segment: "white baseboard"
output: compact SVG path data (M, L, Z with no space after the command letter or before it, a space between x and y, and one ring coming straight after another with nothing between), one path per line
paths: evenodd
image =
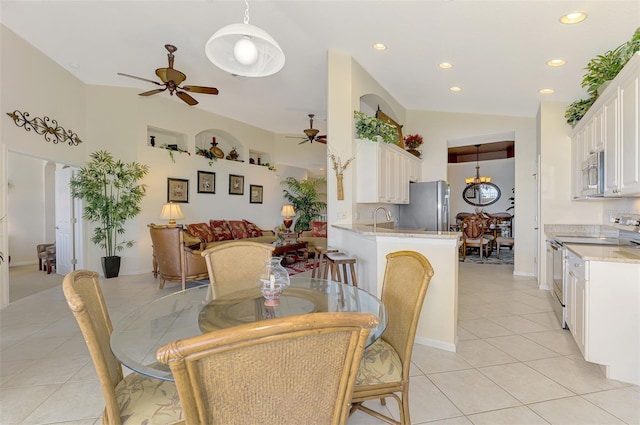
M456 339L456 343L453 344L444 342L439 340L434 340L429 338L421 337L416 337L414 341L418 344L432 347L452 352L456 352L457 338Z

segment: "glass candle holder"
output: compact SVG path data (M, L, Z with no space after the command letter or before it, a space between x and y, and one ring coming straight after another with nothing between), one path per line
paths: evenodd
M280 297L285 288L290 285L290 280L288 272L281 264L282 257L274 257L265 261L265 267L262 272L261 272L257 283L265 300L265 305L270 306L278 305Z

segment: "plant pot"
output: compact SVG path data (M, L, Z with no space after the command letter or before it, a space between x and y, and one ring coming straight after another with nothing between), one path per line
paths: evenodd
M415 156L419 158L421 157L421 152L417 150L413 149L408 149L407 151Z
M119 273L120 265L121 261L121 257L117 256L111 256L107 257L101 257L102 267L105 278L118 277Z

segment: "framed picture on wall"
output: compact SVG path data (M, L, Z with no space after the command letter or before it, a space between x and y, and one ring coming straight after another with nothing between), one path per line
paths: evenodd
M229 174L229 194L236 195L244 195L244 176L237 175L233 175Z
M189 192L188 187L189 181L188 179L184 179L168 178L168 183L167 202L188 203L188 194Z
M198 171L197 177L198 187L197 193L202 193L215 194L215 172Z
M250 185L250 203L257 204L262 204L263 202L263 186L257 185Z

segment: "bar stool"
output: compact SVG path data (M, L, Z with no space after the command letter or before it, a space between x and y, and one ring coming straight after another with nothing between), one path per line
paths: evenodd
M331 279L344 283L348 283L347 267L350 269L351 281L351 285L357 287L356 271L355 270L356 259L340 252L326 253L326 258L328 263L328 267L325 267L324 274L324 278L327 278L328 270L330 267L331 271ZM341 274L340 267L342 265L342 272Z
M315 246L314 249L315 250L313 267L312 272L312 278L321 278L324 274L325 278L327 273L323 273L322 266L328 271L328 265L325 257L327 253L332 252L338 252L338 249L329 248L325 248L321 246Z
M499 260L500 256L500 247L503 246L509 246L511 250L512 249L514 245L514 238L508 237L503 237L501 236L496 238L497 248L497 257Z

